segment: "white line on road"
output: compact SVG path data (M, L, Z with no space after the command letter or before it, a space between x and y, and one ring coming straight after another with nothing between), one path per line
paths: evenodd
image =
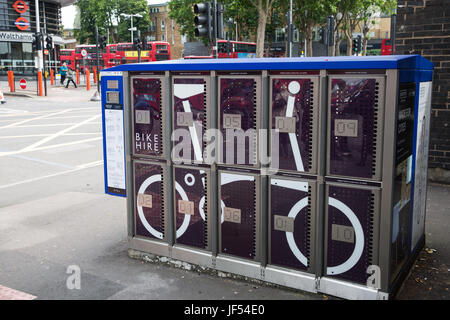
M82 143L95 141L100 139L101 141L102 137L95 137L97 138L93 138L75 141L53 145L36 148L32 150L28 150L24 151L22 150L6 152L0 153L0 157L8 156L29 152L38 151L63 147Z
M53 174L43 176L29 179L9 184L0 186L0 189L3 189L23 184L28 183L30 183L48 178L54 177L66 174L75 172L89 168L95 167L100 165L104 162L100 160L101 161L97 161L85 164L79 165L75 168L73 169L60 172Z
M51 134L32 134L30 135L25 135L5 136L0 136L0 139L7 139L24 138L43 137L47 137L53 135ZM99 131L98 132L78 133L68 133L61 135L64 136L73 136L92 135L100 135L103 133Z
M24 120L14 123L1 127L0 128L1 129L3 129L13 127L29 122L42 119L55 115L66 113L72 110L73 109L67 109L61 111L49 114L48 114L33 118Z
M57 138L58 137L83 125L93 120L97 119L101 115L98 115L91 117L81 122L70 127L53 134L21 150L24 151L30 151L36 148L37 147Z
M10 157L12 157L25 160L36 162L48 165L56 166L61 167L67 169L73 169L76 167L69 165L68 165L61 163L54 162L36 158L24 156L22 155L14 155Z
M16 126L13 128L24 128L41 127L52 127L63 126L74 125L78 123L63 123L61 124L44 124L32 125ZM100 122L91 122L86 125L98 125L102 123Z

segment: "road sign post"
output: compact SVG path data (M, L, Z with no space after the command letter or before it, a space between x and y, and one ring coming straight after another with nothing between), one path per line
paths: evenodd
M27 82L26 79L22 78L19 83L21 89L24 90L25 90L27 86Z

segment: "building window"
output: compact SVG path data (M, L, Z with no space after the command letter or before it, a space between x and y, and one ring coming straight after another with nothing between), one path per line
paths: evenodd
M275 30L275 42L284 42L285 40L285 30L281 28Z
M163 33L161 36L161 41L166 41L165 35Z
M172 28L173 31L174 29L174 20L171 20Z
M161 30L163 30L164 32L165 28L165 20L161 20Z

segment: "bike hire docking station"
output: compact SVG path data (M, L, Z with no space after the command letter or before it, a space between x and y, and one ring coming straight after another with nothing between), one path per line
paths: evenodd
M105 193L127 198L129 246L133 249L288 287L351 299L389 299L395 295L425 242L424 232L433 65L418 55L400 56L179 60L123 65L102 71L101 91L103 114ZM210 161L207 149L215 146L215 161ZM230 133L245 132L244 143ZM176 150L181 139L190 149ZM221 139L209 137L210 129L215 129Z

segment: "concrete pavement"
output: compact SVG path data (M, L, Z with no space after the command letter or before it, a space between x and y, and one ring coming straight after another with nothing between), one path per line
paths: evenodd
M49 97L29 99L9 96L7 104L0 106L0 285L26 292L40 299L280 299L324 299L323 296L249 283L130 259L127 254L126 211L125 199L104 195L103 178L100 103L88 101L95 90L52 88ZM427 225L427 248L437 250L431 253L423 252L421 258L433 257L421 266L419 262L399 294L399 299L448 299L448 271L450 252L448 244L448 210L450 206L449 187L434 185L429 187ZM81 269L81 290L68 290L66 283L69 275L67 271L75 266ZM427 273L434 274L432 289L428 290L431 285ZM415 281L418 276L422 281ZM439 268L439 272L431 268Z

